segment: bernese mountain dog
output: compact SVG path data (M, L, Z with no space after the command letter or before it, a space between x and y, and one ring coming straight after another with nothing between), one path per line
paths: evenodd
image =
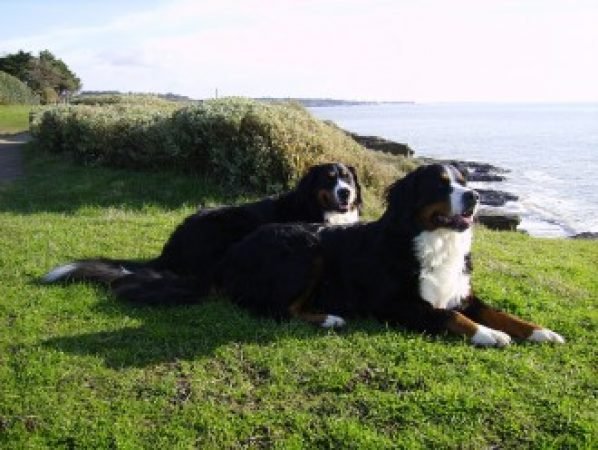
M324 327L342 327L349 318L369 317L417 331L435 333L449 332L466 337L475 345L504 347L510 343L512 338L541 342L563 343L564 339L555 332L488 306L473 293L470 282L472 267L470 256L473 218L479 203L479 195L467 186L463 176L455 167L437 164L420 167L392 185L387 192L387 209L380 219L374 222L325 228L314 224L273 224L262 227L231 248L220 265L216 279L221 290L235 303L259 314L281 318L296 318Z
M104 258L79 260L54 268L41 279L44 284L65 281L89 281L109 284L115 293L134 301L149 303L186 303L194 301L211 287L215 267L231 246L264 224L273 223L302 222L330 224L350 224L358 222L362 203L361 189L355 168L339 163L327 163L311 167L298 183L295 189L281 195L264 199L253 203L202 210L186 218L171 235L158 258L147 261L114 260Z

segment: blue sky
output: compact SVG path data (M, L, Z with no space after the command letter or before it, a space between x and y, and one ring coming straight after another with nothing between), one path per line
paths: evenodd
M47 48L63 59L81 78L86 90L112 90L148 92L173 92L197 98L213 97L216 88L221 95L317 97L382 100L449 101L598 101L598 0L203 0L64 1L0 0L0 54L22 49L34 52Z

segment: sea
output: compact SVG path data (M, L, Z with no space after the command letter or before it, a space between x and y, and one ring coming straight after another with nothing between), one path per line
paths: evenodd
M557 104L473 103L385 103L348 106L329 106L308 108L316 117L333 121L342 128L364 135L373 135L408 144L415 152L415 157L429 157L441 159L456 159L489 163L508 170L506 181L494 183L479 183L473 187L503 190L517 195L520 200L508 203L500 210L519 214L523 221L518 228L538 237L563 237L585 232L598 232L598 103Z

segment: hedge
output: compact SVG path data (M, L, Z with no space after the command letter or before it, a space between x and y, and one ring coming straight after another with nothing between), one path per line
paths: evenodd
M30 88L17 78L5 72L0 71L0 105L17 104L39 104L39 98L29 89Z
M43 149L53 152L67 153L84 164L100 164L128 168L161 169L168 168L205 175L217 180L223 184L261 192L271 192L289 188L313 164L329 161L341 161L356 167L365 185L379 190L410 168L412 164L399 157L380 160L341 131L317 119L301 106L293 103L269 104L242 98L226 98L206 101L196 105L181 107L174 103L151 106L117 103L104 106L79 105L54 107L40 111L32 117L32 132Z
M171 101L153 94L135 94L89 94L73 96L70 100L70 104L77 105L103 106L110 105L134 105L148 107L171 107L175 103ZM178 107L182 106L179 102Z

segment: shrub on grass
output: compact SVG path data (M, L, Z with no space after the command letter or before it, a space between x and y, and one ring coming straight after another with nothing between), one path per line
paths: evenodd
M97 107L83 105L79 106L61 106L43 109L32 115L31 131L38 139L39 146L45 150L57 153L67 153L73 156L76 161L89 165L100 164L128 168L157 168L174 165L177 161L169 144L172 132L168 123L172 110L120 105Z
M32 131L37 138L41 147L49 151L70 153L76 160L89 164L103 164L126 168L175 169L209 176L226 185L262 192L272 192L290 187L313 164L329 161L341 161L356 167L365 185L379 190L408 169L413 163L398 157L383 162L341 131L315 118L302 106L295 104L268 104L242 98L227 98L207 101L183 108L173 103L159 105L113 104L102 106L79 105L46 109L35 115L32 122Z
M39 104L39 97L34 94L27 86L17 78L2 71L0 71L0 105L17 104Z
M78 95L71 98L70 103L76 105L104 106L107 105L127 105L150 106L171 106L176 103L153 94L88 94L84 95ZM179 108L182 105L178 104Z

